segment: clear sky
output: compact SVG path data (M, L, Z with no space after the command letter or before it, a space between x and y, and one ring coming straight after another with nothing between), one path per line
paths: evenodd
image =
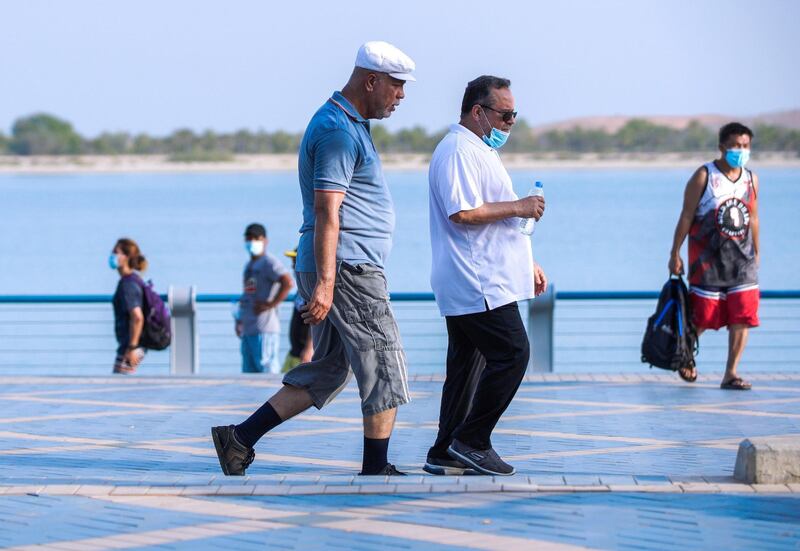
M393 129L415 125L436 129L456 120L465 83L479 74L490 73L510 78L520 114L534 125L578 116L718 113L742 116L800 107L800 2L794 0L612 1L595 0L523 1L518 2L409 0L394 2L354 0L343 1L69 0L0 0L0 129L7 134L15 117L42 110L70 119L80 132L92 136L103 130L145 131L159 136L180 127L229 131L240 128L301 131L317 107L347 80L359 45L368 40L387 40L404 50L416 61L418 82L407 85L407 97L386 125Z

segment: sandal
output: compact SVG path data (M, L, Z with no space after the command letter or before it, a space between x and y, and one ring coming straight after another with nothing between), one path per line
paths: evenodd
M697 372L696 368L692 367L683 367L678 369L678 373L681 379L687 382L692 383L697 380ZM690 375L686 373L692 373Z
M752 388L751 384L738 377L736 377L728 381L721 383L720 388L727 390L749 390Z

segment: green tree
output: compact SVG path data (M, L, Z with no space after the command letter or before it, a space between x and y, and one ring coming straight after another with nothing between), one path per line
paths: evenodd
M200 136L196 145L200 150L205 151L220 151L224 149L220 145L220 140L216 133L211 130L207 130Z
M237 154L252 153L258 152L256 138L251 132L245 129L242 129L233 134L231 144L232 151Z
M254 153L272 153L272 136L268 133L263 130L259 130L257 134L254 136L254 140L252 148Z
M594 152L605 152L613 149L612 138L605 131L597 129L586 129L579 127L575 127L564 132L564 148L568 151L581 153Z
M800 157L800 130L787 130L785 141L785 150L794 152Z
M432 134L429 138L429 143L427 149L423 153L432 153L441 140L446 136L450 129L441 129L441 130Z
M87 142L87 147L90 153L97 154L122 154L129 153L132 149L133 145L133 141L130 135L125 132L121 132L111 133L105 132L93 139Z
M696 120L692 120L686 128L681 133L681 139L678 148L683 151L689 151L696 152L714 149L716 146L716 136L713 131Z
M175 153L191 153L195 147L197 139L193 131L189 129L178 129L166 138L164 143L166 152L174 154Z
M271 151L275 153L286 153L295 152L299 149L300 138L297 134L293 134L283 131L277 131L271 135L272 148Z
M82 138L75 131L70 123L48 114L40 113L17 119L14 123L12 129L12 139L10 145L11 151L20 155L76 154L81 152Z
M373 124L371 127L371 134L373 142L377 150L382 152L389 151L393 144L394 138L392 134L386 129L386 127L380 124Z
M510 139L504 149L513 152L533 152L541 147L538 139L530 125L523 118L517 120L512 129Z
M162 140L150 137L149 135L143 133L137 135L133 140L132 149L132 153L139 155L155 154L164 152Z
M423 127L416 126L410 129L402 129L398 131L393 135L394 139L394 144L390 149L400 152L431 152L436 145L431 143L431 138Z
M165 137L153 137L143 133L133 136L125 132L105 132L92 139L84 140L67 122L47 114L37 114L18 119L14 124L11 138L0 133L0 153L33 154L74 154L84 152L95 154L168 154L172 160L199 161L229 160L234 153L292 153L297 151L302 138L300 133L239 130L235 133L219 134L209 130L197 135L191 129L180 129ZM691 121L686 128L678 130L655 124L643 119L631 119L615 133L578 127L562 130L551 130L538 135L524 119L518 119L505 150L512 152L550 151L579 153L708 151L716 149L716 132L697 121ZM372 140L380 152L431 153L448 130L429 132L421 125L391 132L380 123L371 126ZM800 131L771 125L758 125L755 129L754 149L764 151L785 151L800 154Z
M565 131L554 129L546 132L540 136L539 141L541 148L547 151L565 151L567 138Z
M786 138L788 133L782 128L770 125L759 125L754 128L754 142L757 140L757 147L762 150L769 151L779 151L783 150L786 144ZM756 146L755 142L752 146Z
M756 126L754 130L753 148L757 150L768 151L788 151L800 154L800 131L782 127L761 124Z
M623 151L633 151L637 152L666 151L673 131L668 127L657 125L643 119L631 119L621 128L615 134L618 148Z

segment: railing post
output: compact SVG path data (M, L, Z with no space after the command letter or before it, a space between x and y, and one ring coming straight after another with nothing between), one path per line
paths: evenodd
M553 341L555 298L555 286L551 283L545 293L529 301L528 320L528 334L531 347L531 356L528 369L532 372L552 372L554 367L553 360Z
M199 373L199 351L196 321L196 286L176 287L170 286L168 292L168 302L171 313L172 342L170 348L170 373L174 375L186 375Z

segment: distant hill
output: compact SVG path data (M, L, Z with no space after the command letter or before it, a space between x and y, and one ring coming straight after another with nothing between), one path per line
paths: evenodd
M747 117L713 114L702 114L691 116L603 116L574 118L533 127L534 131L538 133L554 130L566 130L578 127L589 130L602 130L609 133L614 133L632 119L642 119L658 125L680 130L686 128L691 121L697 121L710 128L715 129L730 121L738 121L748 125L767 124L796 130L800 129L800 109L768 113Z

